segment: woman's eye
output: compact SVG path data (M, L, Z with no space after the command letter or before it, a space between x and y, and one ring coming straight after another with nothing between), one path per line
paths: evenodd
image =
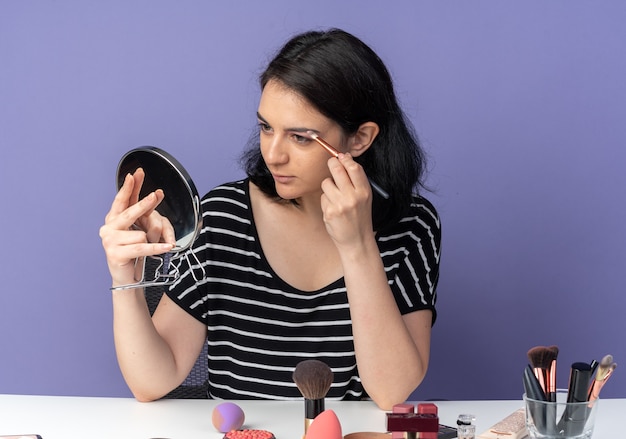
M271 128L269 125L269 124L263 122L259 122L259 126L261 131L264 132L271 132Z
M302 136L297 134L293 134L292 136L295 141L300 144L305 144L309 142L310 142L311 139L310 138L306 136Z

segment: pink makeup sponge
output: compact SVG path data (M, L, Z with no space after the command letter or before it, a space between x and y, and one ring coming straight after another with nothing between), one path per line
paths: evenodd
M225 433L234 430L240 429L244 423L245 417L243 410L236 404L229 402L224 402L214 407L212 414L212 422L215 428L220 432Z
M342 439L342 431L340 423L334 411L330 410L325 410L316 417L310 425L306 434L306 439Z

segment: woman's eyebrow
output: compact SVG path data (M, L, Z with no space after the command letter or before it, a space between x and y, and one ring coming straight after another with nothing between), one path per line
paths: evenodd
M311 131L317 134L319 130L315 130L307 127L293 127L289 128L286 128L285 131L287 131L297 133L306 133L307 131ZM257 113L257 117L260 121L269 126L271 126L271 125L258 111Z
M263 118L259 112L256 113L258 119L265 124L270 125L264 117Z

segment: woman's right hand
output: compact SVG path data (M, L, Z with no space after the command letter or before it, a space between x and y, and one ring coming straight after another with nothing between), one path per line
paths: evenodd
M138 270L142 270L143 264L136 264L136 260L148 256L166 253L174 247L175 241L174 229L168 219L160 215L155 209L164 198L165 194L160 188L139 201L139 195L145 176L143 169L139 168L132 174L127 175L122 186L118 192L105 219L105 223L100 229L100 235L105 252L114 287L135 283L141 278L141 272L136 272L136 265Z

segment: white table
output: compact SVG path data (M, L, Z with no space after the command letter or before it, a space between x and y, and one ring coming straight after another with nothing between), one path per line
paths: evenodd
M148 403L141 403L129 398L64 397L51 396L0 395L0 435L35 433L42 435L43 439L88 439L92 438L141 439L163 438L172 439L221 439L223 435L215 430L211 422L212 408L221 401L207 400L164 400ZM272 431L278 439L301 439L303 432L304 402L244 401L233 401L242 407L246 415L245 427ZM440 423L454 425L459 413L470 413L476 415L477 434L482 432L523 405L520 401L438 401ZM371 402L342 402L326 401L326 408L334 410L341 422L343 434L366 431L384 432L386 423L385 412L380 410ZM626 399L600 400L594 438L601 439L620 436L619 423L626 412Z

